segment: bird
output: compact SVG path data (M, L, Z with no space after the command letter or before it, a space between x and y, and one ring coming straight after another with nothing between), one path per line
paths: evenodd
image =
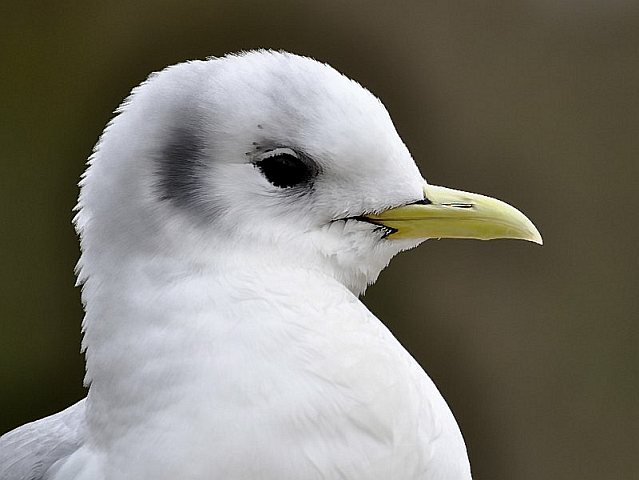
M150 75L121 105L99 139L80 182L80 193L74 221L82 246L77 272L84 309L82 350L85 356L87 397L66 410L18 428L0 437L0 479L93 480L386 479L459 480L472 478L467 450L459 427L445 400L425 371L359 299L395 255L429 239L450 238L543 240L533 223L517 209L494 198L430 184L423 177L381 101L364 87L321 61L283 51L253 50L176 64Z

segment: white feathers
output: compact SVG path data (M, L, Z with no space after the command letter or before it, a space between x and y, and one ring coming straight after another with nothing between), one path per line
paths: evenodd
M77 221L82 247L80 265L86 316L83 324L87 366L86 442L56 466L53 480L226 479L469 479L470 475L464 444L452 414L428 377L390 333L356 298L397 253L418 241L387 241L378 226L349 218L422 199L423 180L382 104L371 93L326 65L287 53L259 51L172 66L135 89L103 134L82 183ZM255 162L288 154L310 171L294 184L281 189Z

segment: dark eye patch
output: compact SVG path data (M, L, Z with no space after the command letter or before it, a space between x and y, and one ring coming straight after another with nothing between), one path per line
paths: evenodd
M317 165L310 159L304 156L297 156L290 153L283 152L274 154L256 162L255 165L270 183L279 188L288 188L309 183L315 177L318 172Z
M199 133L197 129L190 126L177 128L170 133L166 144L159 153L157 166L158 186L161 200L170 200L180 207L193 208L197 202L202 188L202 176L206 166L203 137Z

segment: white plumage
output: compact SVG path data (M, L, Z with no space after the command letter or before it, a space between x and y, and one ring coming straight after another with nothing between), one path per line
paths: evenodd
M402 228L385 226L384 213L415 202L421 209L428 188L381 103L366 90L323 63L286 53L258 51L172 66L155 75L133 91L99 141L83 179L76 222L82 246L79 274L86 314L83 324L89 392L87 398L64 412L14 430L0 439L0 478L5 479L99 480L302 479L470 479L465 444L449 408L425 372L357 298L397 252L418 245L426 236L401 236ZM441 203L458 211L469 206Z

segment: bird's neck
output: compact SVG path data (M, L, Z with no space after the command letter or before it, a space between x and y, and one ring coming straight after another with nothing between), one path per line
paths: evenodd
M100 435L117 436L138 422L150 422L148 412L161 412L167 409L198 410L205 399L230 397L235 401L249 401L255 388L267 391L276 387L277 370L295 365L296 345L307 345L323 337L327 329L336 329L333 312L344 306L366 311L355 295L332 277L319 270L278 266L276 262L264 262L259 265L237 262L227 256L223 262L186 266L172 258L153 257L126 261L127 269L101 268L101 275L89 275L84 288L86 315L84 323L84 345L86 349L87 380L90 384L89 403L90 423ZM246 378L246 385L236 380Z

